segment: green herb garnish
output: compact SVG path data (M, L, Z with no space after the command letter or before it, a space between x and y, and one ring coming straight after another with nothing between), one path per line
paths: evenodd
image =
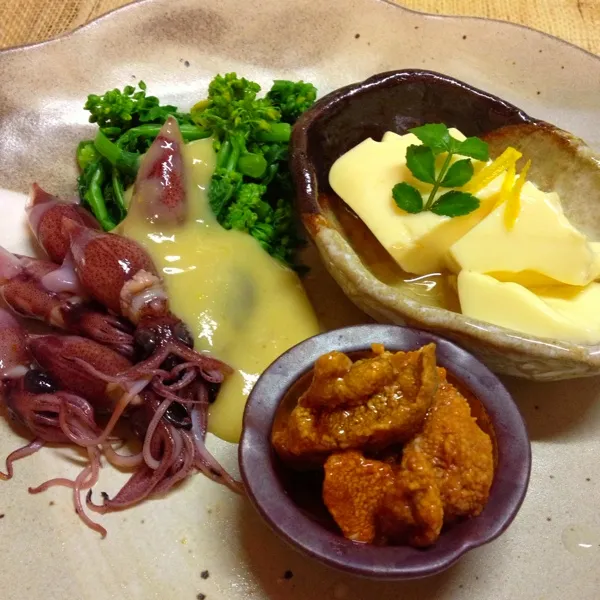
M425 203L418 189L405 182L396 184L391 192L398 207L412 214L427 211L443 216L455 217L469 214L480 206L480 200L470 193L453 190L447 192L436 198L439 188L459 188L468 183L473 175L474 169L471 159L486 161L490 158L487 143L476 137L470 137L462 141L452 137L446 124L429 124L408 130L418 137L423 145L412 145L408 147L406 156L407 166L415 178L425 183L431 184L432 188ZM436 173L436 156L446 153L441 169ZM457 154L468 157L452 163L452 157Z

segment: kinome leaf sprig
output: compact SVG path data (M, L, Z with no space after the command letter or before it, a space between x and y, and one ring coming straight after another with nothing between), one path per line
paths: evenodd
M469 137L461 141L451 136L447 126L443 124L427 124L410 130L423 144L408 146L406 157L407 166L415 178L425 183L431 184L432 188L425 203L420 192L413 186L405 182L397 183L391 192L398 207L409 213L418 213L424 211L430 211L438 215L453 217L466 215L479 208L480 200L470 193L455 190L451 190L435 198L440 188L458 188L464 186L472 178L474 171L471 159L485 161L489 159L488 144L476 137ZM441 168L436 174L436 155L447 153ZM452 163L452 157L457 154L467 157Z

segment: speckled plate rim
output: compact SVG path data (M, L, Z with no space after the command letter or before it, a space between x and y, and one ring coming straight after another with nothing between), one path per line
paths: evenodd
M555 41L583 52L594 58L600 60L600 56L574 43L554 35L524 24L514 22L496 18L467 15L437 14L418 10L398 4L392 0L373 0L371 1L389 5L402 11L414 14L434 20L440 19L446 21L450 20L471 21L482 21L496 23L503 27L508 26L529 31L551 39ZM58 42L88 28L94 27L106 19L112 18L118 13L124 13L136 6L153 3L157 0L130 0L127 4L114 8L90 21L52 38L38 42L27 43L0 49L0 56L4 53L21 51Z
M259 379L249 397L244 414L244 426L239 448L240 470L251 502L273 530L289 543L306 554L335 568L370 578L402 580L431 576L448 568L470 550L494 540L506 530L516 515L526 495L531 469L531 447L524 421L510 394L496 376L476 358L452 342L425 331L393 325L376 324L348 327L317 335L293 347L270 365ZM407 547L380 547L367 544L357 544L326 530L301 512L286 493L275 471L270 435L276 410L291 385L311 369L319 355L335 349L346 353L368 349L371 341L382 343L389 350L415 350L430 342L435 342L438 364L444 367L480 400L489 415L496 435L498 462L488 504L479 517L455 525L442 535L434 547L425 551Z

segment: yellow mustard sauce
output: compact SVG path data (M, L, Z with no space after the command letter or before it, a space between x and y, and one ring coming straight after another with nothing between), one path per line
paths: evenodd
M319 332L319 324L297 275L267 254L253 237L245 233L224 230L217 222L208 204L207 189L216 162L211 138L186 144L183 151L188 195L189 215L186 223L181 226L158 226L136 217L144 212L134 210L121 226L121 233L136 240L148 250L165 282L173 312L187 324L194 336L196 350L209 352L235 369L222 386L217 399L210 411L209 430L224 440L237 442L240 438L244 406L248 395L261 372L278 356L297 343Z

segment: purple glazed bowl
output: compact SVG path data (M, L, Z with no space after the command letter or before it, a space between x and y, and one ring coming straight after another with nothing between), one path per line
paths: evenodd
M294 547L308 555L332 567L358 575L386 580L402 580L430 576L445 570L468 551L493 540L506 530L516 515L526 494L531 468L531 450L525 424L512 398L497 377L477 359L451 342L426 332L393 325L356 325L318 335L295 346L272 363L258 380L248 399L245 411L242 436L239 448L240 469L251 502L275 532ZM478 399L486 413L494 433L497 453L497 465L488 503L480 516L453 525L443 532L435 545L424 550L405 546L378 546L351 542L325 523L319 510L296 502L297 485L293 491L289 482L302 476L282 465L272 447L270 440L272 426L278 407L293 384L312 370L315 361L320 355L333 350L348 352L368 351L373 342L382 343L389 351L414 350L430 342L436 342L438 364L444 367L463 389L469 390Z

